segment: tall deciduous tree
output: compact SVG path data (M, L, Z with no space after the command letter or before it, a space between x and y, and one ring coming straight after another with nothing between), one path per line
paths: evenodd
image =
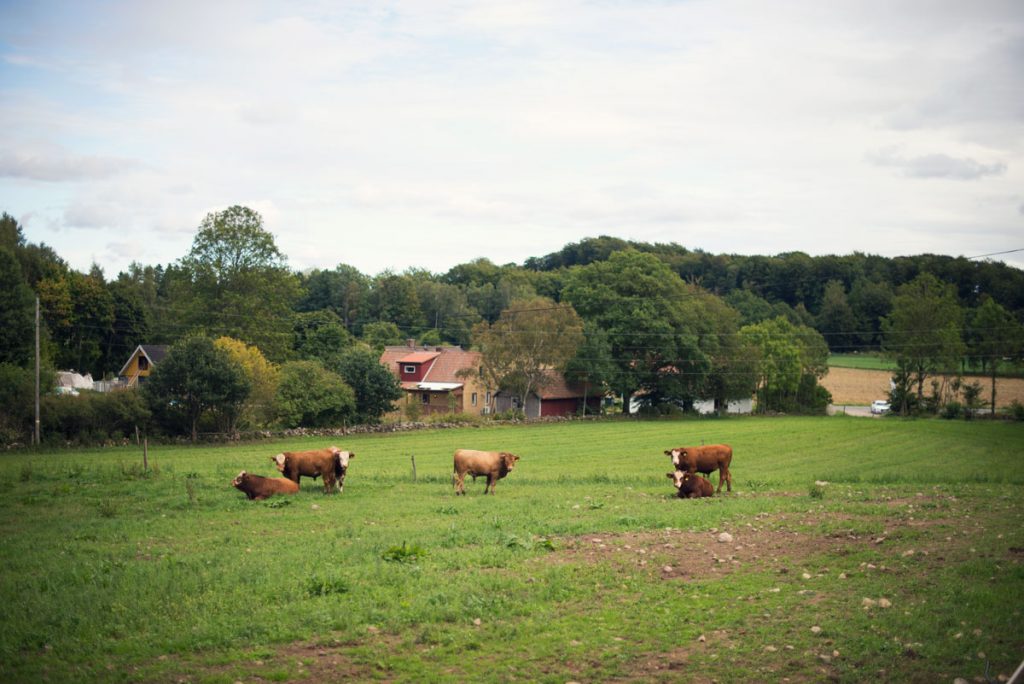
M924 383L929 375L957 370L965 350L960 330L964 317L952 287L940 281L930 274L924 273L899 288L895 297L891 314L883 320L883 351L897 362L897 377L908 379L916 388L918 402L923 401ZM900 410L905 415L909 407L904 392Z
M290 326L292 306L300 294L298 279L287 267L285 257L278 249L271 234L264 228L262 216L247 207L233 206L223 211L208 214L200 225L189 254L180 261L187 278L183 285L187 290L181 300L189 305L184 320L190 327L218 332L258 346L271 360L287 358L290 345Z
M1004 359L1019 360L1024 352L1024 329L1013 316L991 298L985 298L980 307L972 312L968 344L970 354L990 376L991 384L990 403L992 415L996 410L996 380L1000 366Z
M352 418L355 413L355 393L339 375L324 368L319 361L305 360L285 363L282 367L280 380L275 398L275 404L279 419L285 427L320 427L341 425Z
M235 413L248 396L251 386L242 368L232 360L227 352L216 347L211 339L199 335L184 339L172 347L165 358L156 366L143 387L154 414L158 416L172 416L178 412L183 416L190 432L192 442L196 442L199 420L208 412Z
M269 425L274 419L273 402L280 376L280 370L278 366L268 361L258 348L229 337L221 337L214 342L215 346L227 353L234 363L242 369L251 388L246 400L239 407L238 414L230 413L226 414L229 423L228 428L233 431L236 427L247 428L260 428Z
M480 322L474 329L474 342L483 354L481 373L484 384L493 389L503 389L510 392L520 400L520 406L524 406L530 393L542 388L551 381L550 371L563 372L583 341L583 321L569 304L557 304L549 299L539 297L515 302L501 314L495 323Z
M358 422L374 424L380 422L381 417L394 409L394 402L402 397L403 393L396 377L381 363L379 354L364 346L360 345L348 349L341 355L337 368L340 375L354 391L356 411L355 418Z
M709 377L715 368L716 358L723 363L731 354L719 352L724 335L735 333L738 320L733 312L727 321L721 318L729 309L715 296L695 286L686 284L656 256L631 250L614 252L607 260L572 269L566 277L563 295L587 321L591 321L608 333L617 369L613 388L622 395L627 412L630 398L635 393L649 403L670 401L690 406L709 389Z
M817 381L827 373L828 347L820 333L810 327L794 325L783 316L771 320L746 326L740 330L740 336L756 351L758 380L757 384L758 410L762 412L769 410L789 411L793 410L822 409L823 389L818 388Z

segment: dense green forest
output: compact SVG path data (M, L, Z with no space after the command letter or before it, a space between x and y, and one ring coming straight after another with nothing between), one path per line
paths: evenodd
M190 251L170 264L135 264L114 276L95 266L85 273L71 269L49 245L29 243L16 219L4 213L0 222L0 359L8 382L33 362L33 314L36 295L41 303L45 366L91 373L97 379L115 375L139 343L174 345L194 335L239 341L273 366L310 359L335 372L355 350L373 350L412 339L421 344L477 345L517 303L532 302L516 313L521 327L548 325L547 313L571 307L584 334L562 370L623 397L639 391L651 401L674 400L685 406L699 396L725 400L771 389L811 397L829 352L882 352L898 361L908 396L924 400L925 378L938 372L954 372L969 363L987 373L1020 355L1020 323L1024 318L1024 271L993 261L926 255L891 258L865 254L810 256L799 251L769 256L713 254L672 243L650 244L603 236L587 239L520 264L496 264L483 257L437 274L424 269L366 274L348 263L302 273L292 270L257 213L241 206L208 215L198 228ZM784 358L791 358L795 371L786 377Z

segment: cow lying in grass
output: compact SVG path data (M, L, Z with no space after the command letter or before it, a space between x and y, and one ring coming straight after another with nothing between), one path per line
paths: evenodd
M301 476L316 478L323 477L325 495L333 491L342 492L345 477L350 459L354 458L355 454L347 451L341 451L335 445L324 449L295 452L284 452L270 458L280 472L288 479L299 485Z
M671 458L673 465L676 469L692 473L701 473L708 477L714 470L719 470L719 480L717 492L721 492L723 481L727 484L728 491L731 492L731 477L730 466L733 453L731 446L724 444L714 444L716 445L696 446L689 447L683 446L663 452Z
M465 449L457 449L454 453L454 469L455 493L465 495L464 484L464 478L466 474L472 475L474 482L477 476L487 476L487 485L485 489L485 495L489 490L492 495L497 481L512 471L520 457L506 452L481 451Z
M714 488L709 480L699 475L680 470L677 470L672 473L666 473L667 477L673 480L673 483L677 490L677 496L680 498L694 498L711 497L714 493Z
M299 491L299 485L286 478L270 478L249 474L243 470L232 482L233 486L245 493L250 500L262 500L277 494L293 494Z

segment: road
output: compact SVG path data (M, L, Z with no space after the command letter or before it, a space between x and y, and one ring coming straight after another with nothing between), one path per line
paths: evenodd
M845 413L847 415L859 417L881 417L880 415L872 414L869 406L849 405L836 405L830 404L827 409L828 415L832 415Z

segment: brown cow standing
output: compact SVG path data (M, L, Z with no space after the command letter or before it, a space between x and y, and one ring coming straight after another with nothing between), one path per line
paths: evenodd
M299 485L288 478L270 478L249 474L244 469L232 482L233 486L245 493L250 500L262 500L277 494L293 494L299 491Z
M708 477L714 470L719 470L719 480L717 492L721 492L723 480L726 484L729 492L731 492L731 478L730 467L732 456L732 447L723 443L713 445L688 447L684 446L664 451L665 455L670 457L675 468L691 473L701 473Z
M520 457L506 452L483 451L464 449L457 449L454 453L454 467L455 493L465 495L464 484L464 478L466 474L471 475L475 480L477 476L487 476L487 483L485 494L489 491L493 495L497 480L502 478L512 471Z
M301 476L316 478L323 477L325 495L333 491L342 492L344 480L350 460L356 455L352 452L342 451L334 445L325 449L295 452L284 452L270 458L280 472L290 480L299 485Z
M672 473L666 473L667 477L673 480L673 483L677 490L677 496L680 498L694 498L711 497L714 493L714 488L709 480L699 475L679 470L677 470Z

